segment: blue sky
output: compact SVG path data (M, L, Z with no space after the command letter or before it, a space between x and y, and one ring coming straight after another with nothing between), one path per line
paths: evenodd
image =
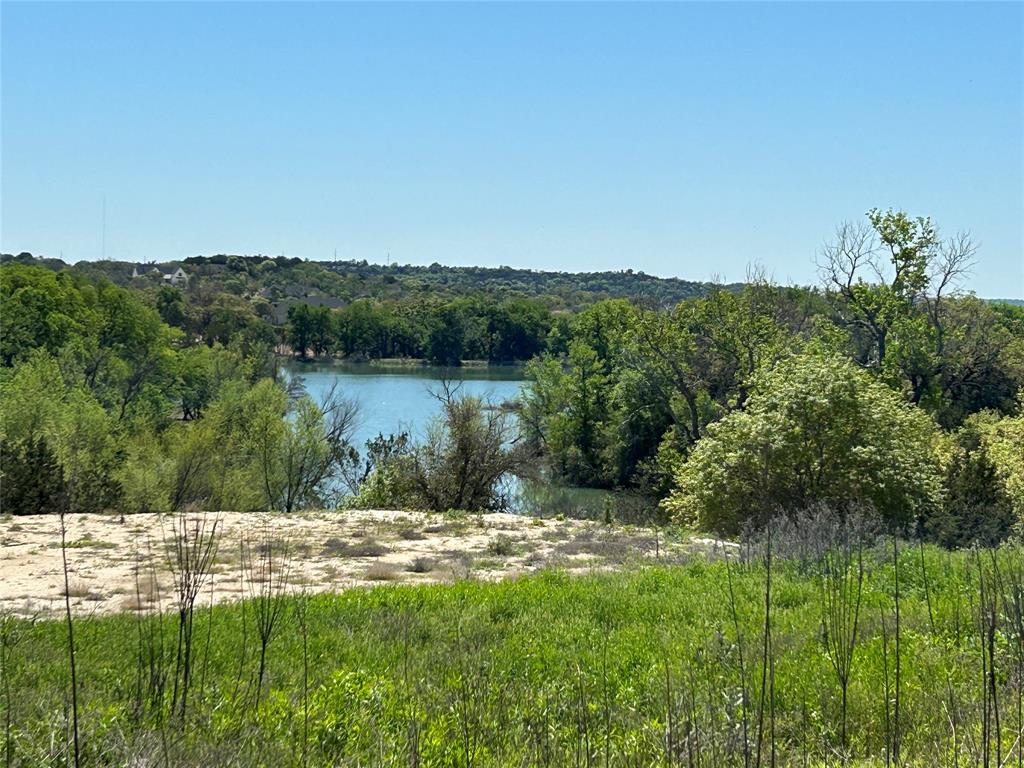
M933 218L946 233L969 228L983 245L969 286L982 296L1024 297L1024 120L1024 6L1015 3L549 4L2 3L1 250L61 255L68 261L101 257L104 197L107 258L140 260L225 252L367 259L578 270L628 268L693 279L741 279L749 262L760 262L780 281L814 282L813 255L839 222L889 205Z

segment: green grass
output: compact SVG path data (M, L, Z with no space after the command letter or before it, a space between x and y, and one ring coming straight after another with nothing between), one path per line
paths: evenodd
M130 615L79 619L75 625L83 765L333 766L340 765L504 766L535 765L743 765L740 649L728 601L730 576L735 590L749 705L751 760L756 757L765 574L762 567L696 560L686 565L580 577L551 572L507 582L355 589L336 595L289 597L269 648L267 680L259 697L253 684L258 660L251 602L200 609L196 617L194 677L186 724L167 713L173 681L176 614L162 618L163 657L152 664L147 632L160 628L159 618ZM976 619L978 588L970 556L927 551L926 581L915 549L906 549L901 560L901 733L905 765L952 764L954 720L960 765L974 764L981 750L982 658ZM839 690L822 642L820 582L811 566L787 561L773 575L774 700L765 699L761 765L770 765L770 703L774 704L774 741L778 765L837 765ZM5 631L18 642L7 649L12 743L11 766L65 765L69 741L66 627L59 621L7 621ZM885 765L883 652L893 685L892 566L873 558L865 588L849 698L850 749L856 765ZM1004 623L996 636L1002 758L1010 755L1017 733L1016 634ZM1000 554L1005 579L1024 560L1015 550ZM152 670L169 670L162 694L150 688ZM308 685L304 688L302 616L307 626ZM882 617L888 634L883 650Z

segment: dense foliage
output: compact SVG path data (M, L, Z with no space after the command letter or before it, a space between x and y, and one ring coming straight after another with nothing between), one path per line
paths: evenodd
M2 505L4 512L25 513L72 511L162 511L187 507L291 510L304 505L322 505L339 464L347 459L352 406L337 397L320 404L288 390L275 374L269 347L237 334L226 343L196 341L162 321L157 310L147 305L140 294L105 282L94 283L78 275L13 264L0 268L0 311L4 319L0 343L4 365L0 368Z
M737 532L747 523L761 524L779 509L798 509L825 502L833 509L846 510L868 507L905 529L908 523L933 516L941 505L941 481L937 453L938 430L927 414L902 400L897 394L846 359L805 354L788 358L768 370L760 371L752 382L752 392L744 409L735 411L709 426L708 435L697 444L677 474L677 485L664 505L677 516L705 528Z
M1005 538L1020 525L1022 510L1021 394L1024 389L1024 306L982 301L958 289L977 250L967 234L943 239L929 219L872 209L865 224L843 224L820 253L820 288L779 287L753 273L745 286L728 288L661 280L631 273L566 275L518 270L389 266L227 256L187 258L188 283L177 285L159 270L132 277L131 265L111 262L75 265L10 256L1 268L0 383L8 412L0 442L7 509L166 509L184 506L291 509L328 502L340 476L361 505L500 507L500 471L478 490L459 467L503 466L507 474L543 455L548 478L574 486L629 490L677 519L731 533L778 511L825 502L837 507L868 504L888 522L953 546ZM359 458L346 441L352 405L290 397L274 365L274 352L298 357L415 358L453 366L472 359L498 363L528 361L515 458L495 449L487 430L515 442L479 402L447 410L427 444Z
M444 394L443 414L422 445L410 446L405 436L382 436L371 442L364 458L349 441L356 417L355 404L334 392L318 403L292 388L292 381L277 371L269 343L257 326L235 326L233 332L200 334L173 327L173 321L189 327L180 292L163 285L155 295L156 307L146 305L146 294L102 281L95 283L75 272L53 272L35 265L8 264L0 268L2 316L11 318L0 335L4 366L0 368L3 422L0 424L0 504L5 513L120 511L122 512L168 512L185 508L288 511L334 505L347 494L356 494L351 503L433 509L499 509L508 502L501 487L533 457L523 447L511 448L515 420L507 412L490 409L482 401L457 396L453 389ZM466 299L442 308L446 312L472 309L489 320L477 329L470 310L428 328L428 340L438 356L451 353L440 338L453 338L457 329L483 333L474 344L487 342L493 356L532 356L548 330L547 315L537 305L515 300L492 308ZM310 330L309 345L322 354L335 328L362 328L360 338L374 343L373 319L391 316L361 301L337 313L351 321L336 327L326 308L293 307L292 333L301 328L300 317L326 319L330 328Z
M499 267L451 267L435 263L428 266L390 264L384 265L352 260L312 261L291 257L223 255L197 256L158 265L165 273L181 265L193 278L189 290L220 291L239 296L258 294L270 299L316 295L332 296L348 302L364 298L382 301L420 297L446 300L484 294L493 299L540 298L553 309L576 310L605 298L641 298L663 307L703 294L712 284L672 278L662 278L627 269L620 271L571 273ZM123 287L132 284L132 271L141 269L137 263L110 261L78 262L74 268L92 279L105 279ZM26 254L4 254L2 260L38 263L57 271L69 266L57 258L35 259ZM152 280L147 269L142 269L142 281Z
M1020 394L1024 385L1024 312L1018 305L986 303L956 290L976 251L966 234L942 241L930 221L895 212L871 211L866 226L843 224L821 254L821 289L779 288L755 277L739 292L714 291L665 311L622 302L602 301L577 314L569 323L565 354L547 354L527 367L532 383L522 417L530 439L549 454L552 472L572 483L606 488L631 487L644 491L681 519L731 533L780 509L798 509L816 501L841 505L869 502L891 523L920 530L950 545L1004 537L1022 520L1018 478L1024 466L1022 443L996 436L1019 435Z
M506 363L528 360L543 351L557 348L557 338L549 341L549 335L557 320L541 302L523 299L507 300L499 303L467 298L443 302L426 300L391 302L356 301L341 309L297 303L289 307L286 340L292 350L300 357L328 355L359 360L402 357L424 359L437 364L457 366L467 359Z
M28 253L0 257L1 262L35 265L148 293L165 321L189 335L225 344L237 334L252 342L286 343L297 357L328 356L361 359L404 357L457 365L463 360L511 362L528 360L542 351L561 352L559 328L565 325L565 315L607 298L633 298L666 307L712 289L711 285L632 272L566 273L500 268L393 265L385 266L352 261L312 262L296 258L253 256L198 256L156 266L111 261L80 262L71 267L58 259L35 258ZM180 266L189 275L187 284L170 285L163 277Z

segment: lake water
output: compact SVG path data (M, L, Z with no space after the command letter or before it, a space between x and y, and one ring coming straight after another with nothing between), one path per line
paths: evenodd
M414 441L422 438L428 425L440 412L440 402L431 394L438 390L442 380L447 379L458 383L462 394L480 396L495 403L516 398L525 382L520 367L473 367L451 368L432 366L381 366L365 364L309 364L291 363L285 367L291 375L301 377L306 390L318 402L332 385L338 385L343 396L358 402L359 411L353 443L360 451L364 450L366 441L378 436L408 432Z
M343 396L357 401L360 409L352 444L363 453L365 443L379 434L387 435L408 432L414 441L421 439L428 425L440 412L441 405L433 395L445 378L460 384L460 393L482 397L496 404L517 398L526 382L519 367L473 367L451 368L432 366L383 366L364 364L315 364L290 363L285 367L290 375L301 377L307 393L319 401L332 385L338 385ZM603 515L609 492L592 489L572 488L548 482L516 482L512 484L513 510L536 515L598 518Z

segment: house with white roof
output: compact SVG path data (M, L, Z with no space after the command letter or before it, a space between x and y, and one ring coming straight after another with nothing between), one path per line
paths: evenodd
M189 280L189 276L180 266L172 272L165 274L154 264L148 271L149 273L160 277L165 281L174 286L183 285L187 285ZM136 280L145 276L139 273L137 267L133 267L131 278Z

